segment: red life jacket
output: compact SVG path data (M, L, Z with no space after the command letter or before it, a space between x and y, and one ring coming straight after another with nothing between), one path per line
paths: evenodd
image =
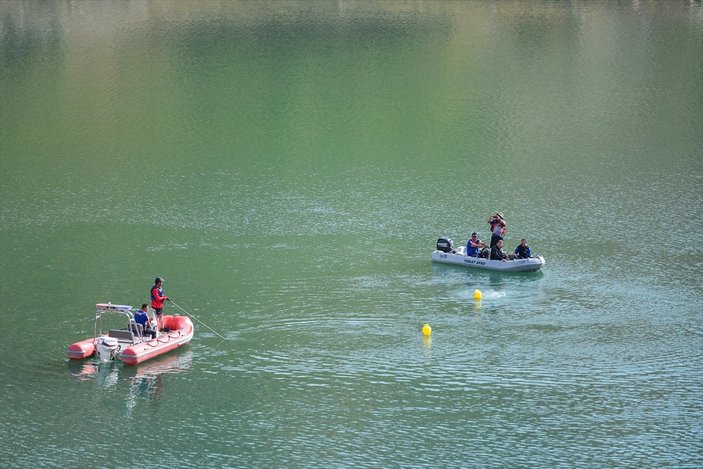
M158 288L155 283L152 287L150 292L152 301L151 302L151 307L157 309L163 308L163 304L166 298L163 292L162 288Z

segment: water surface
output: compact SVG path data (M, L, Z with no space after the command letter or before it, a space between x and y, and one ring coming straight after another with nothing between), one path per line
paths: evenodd
M477 466L696 467L703 465L701 287L703 163L703 14L700 2L319 2L11 2L0 3L0 308L2 315L0 382L2 465L146 466L154 460L183 467ZM91 334L94 303L110 301L140 306L157 274L175 303L196 317L196 336L187 348L134 368L66 362L65 346ZM506 215L510 250L524 237L548 262L542 272L513 275L479 272L429 263L429 254L441 234L463 244L472 230L488 238L487 217L498 209ZM432 339L422 339L422 324L432 324Z

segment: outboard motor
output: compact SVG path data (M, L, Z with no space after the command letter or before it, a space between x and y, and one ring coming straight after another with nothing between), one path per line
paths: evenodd
M98 356L101 362L107 362L116 359L119 351L119 347L118 340L113 337L102 336L97 339L97 347Z
M453 242L451 238L445 237L440 237L437 241L437 242L436 246L437 250L447 253L450 253L454 251Z

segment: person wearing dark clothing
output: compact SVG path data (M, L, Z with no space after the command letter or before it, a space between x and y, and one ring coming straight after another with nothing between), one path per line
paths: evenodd
M508 261L508 255L504 252L503 247L504 243L502 239L499 239L496 243L491 249L490 256L490 260L497 260Z
M157 333L151 328L147 311L148 306L145 302L141 308L134 313L134 319L136 323L142 325L143 336L150 335L152 339L156 338Z
M504 218L502 212L496 212L488 221L490 226L491 234L491 238L490 247L493 248L498 240L503 240L506 232L506 223Z
M517 246L514 252L516 258L530 258L531 256L531 251L530 247L529 247L526 239L521 239L520 245Z

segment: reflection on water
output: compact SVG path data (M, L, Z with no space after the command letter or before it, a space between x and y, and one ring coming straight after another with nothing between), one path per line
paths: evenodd
M424 356L427 358L431 358L432 353L431 355L432 340L431 336L423 336L423 348Z
M95 380L99 387L109 387L116 384L118 374L124 379L132 379L157 376L166 373L182 373L191 367L193 356L192 350L187 349L164 355L135 366L126 366L120 361L101 362L97 359L91 358L83 361L69 360L67 364L71 375L80 380L90 381ZM113 374L116 378L107 378Z
M81 381L94 381L96 386L96 392L123 393L127 411L130 415L141 402L157 403L165 393L163 375L168 374L182 373L190 369L193 359L193 351L188 349L171 353L135 366L126 366L120 361L101 362L93 358L80 362L69 360L68 365L70 375Z
M106 465L94 446L110 440L111 465L130 466L132 455L156 452L161 462L224 467L394 466L489 467L664 467L679 464L700 467L701 365L701 256L703 103L700 2L558 2L541 0L466 2L231 2L0 2L0 295L3 323L2 347L23 359L0 370L1 435L12 434L0 449L0 460L27 467L56 465L42 457L55 453L65 465ZM66 339L85 331L84 307L104 298L139 298L157 273L169 278L168 293L229 339L221 343L198 325L192 348L135 367L87 362L62 368ZM439 233L465 237L470 226L485 238L486 215L499 208L510 219L509 248L522 236L548 261L542 273L506 275L431 264L429 255ZM142 425L135 416L154 408L179 410L180 426L168 421L174 413L155 412L172 438L112 441L112 428L87 428L66 439L63 428L80 428L96 415L123 427ZM55 328L44 340L28 340L26 333L40 319ZM52 376L38 362L62 354ZM434 329L431 346L418 330L427 321ZM671 245L661 260L641 255ZM476 288L484 293L480 303L471 298Z

